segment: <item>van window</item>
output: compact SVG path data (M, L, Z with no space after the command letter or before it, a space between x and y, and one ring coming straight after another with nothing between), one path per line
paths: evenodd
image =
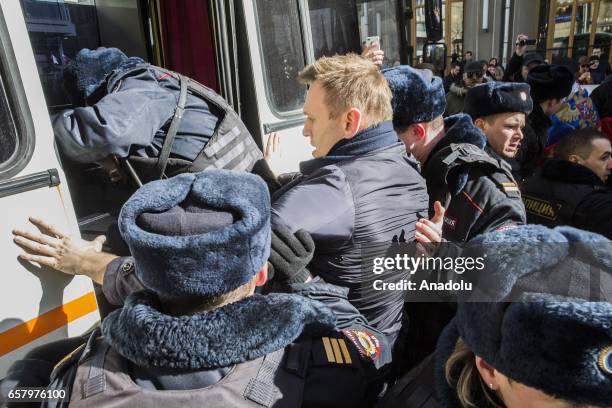
M383 64L385 66L396 66L400 64L400 53L399 36L400 30L398 26L397 11L397 5L395 0L370 0L357 2L361 41L363 44L369 36L379 36L381 48L385 53Z
M17 148L17 133L14 121L11 112L4 85L4 77L0 89L0 165L7 163L13 156Z
M50 109L58 108L71 104L62 87L62 69L74 56L80 49L85 48L95 49L100 46L100 41L96 9L94 0L74 0L67 2L60 0L20 0L33 51L37 65L47 104Z
M268 98L272 109L279 114L286 114L301 109L306 93L306 86L299 83L297 76L299 72L305 65L304 52L298 7L296 1L286 0L257 0L257 18L259 26L262 56L264 63L266 85Z
M325 56L332 56L336 54L345 54L351 52L361 53L361 44L358 32L358 22L357 7L354 0L308 0L309 15L315 59Z
M27 105L9 34L7 30L3 14L0 9L0 180L7 179L19 173L30 161L34 148L34 135L31 119Z

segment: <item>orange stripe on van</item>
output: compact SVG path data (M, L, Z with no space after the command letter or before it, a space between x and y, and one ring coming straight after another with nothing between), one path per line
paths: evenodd
M26 322L20 324L6 331L0 333L0 357L21 347L26 344L35 340L71 322L96 310L97 306L94 292L89 292L83 296L62 305Z

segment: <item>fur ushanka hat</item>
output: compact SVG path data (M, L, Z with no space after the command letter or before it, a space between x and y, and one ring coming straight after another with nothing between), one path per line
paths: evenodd
M382 71L392 92L393 121L394 127L405 127L413 124L429 122L443 114L446 108L445 92L442 79L436 76L429 70L423 70L415 69L409 66L400 66L388 69Z
M559 227L552 229L537 225L527 225L481 235L470 242L463 255L486 255L485 268L482 272L490 282L478 282L496 302L459 302L456 316L446 328L439 340L437 352L437 370L443 370L444 364L454 350L457 340L460 336L471 350L500 372L511 379L555 397L573 402L607 406L612 405L612 242L602 236L569 227ZM554 282L546 290L532 291L547 282ZM447 396L452 394L447 386Z
M207 170L199 173L186 173L164 180L154 181L143 186L124 204L119 217L119 229L135 260L135 271L146 287L156 292L163 298L178 298L186 296L209 297L229 292L245 284L259 272L269 257L271 232L270 225L270 201L267 187L261 178L247 173L224 170Z

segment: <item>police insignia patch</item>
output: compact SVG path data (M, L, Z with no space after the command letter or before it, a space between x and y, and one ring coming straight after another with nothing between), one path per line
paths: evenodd
M611 346L606 347L600 351L598 358L598 365L601 370L608 375L612 375L612 344Z
M367 331L363 331L347 329L342 330L342 332L355 346L362 357L375 361L380 357L380 344L375 335Z

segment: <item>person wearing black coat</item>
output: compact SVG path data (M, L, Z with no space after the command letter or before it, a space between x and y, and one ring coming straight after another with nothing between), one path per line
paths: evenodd
M522 41L529 39L524 35L519 35L517 39L515 51L508 63L502 80L504 82L525 82L530 71L537 66L545 63L544 58L538 53L526 53L526 45L520 45Z
M524 129L524 139L521 144L519 151L515 159L517 163L514 170L518 181L524 180L532 176L534 171L538 167L544 156L544 151L548 141L548 131L552 124L550 117L562 106L562 100L570 94L574 81L573 75L569 69L563 66L553 65L541 65L531 70L527 79L531 89L531 95L534 102L534 109L527 117L526 125Z
M371 326L347 299L347 289L328 284L305 269L314 252L314 242L305 231L292 232L282 228L270 231L270 194L261 178L246 173L215 169L151 182L139 189L122 208L120 220L121 231L130 248L132 257L121 258L91 249L96 242L79 240L79 247L92 250L54 252L55 247L40 248L41 236L22 234L24 247L45 258L41 263L66 273L86 275L102 285L108 300L123 307L105 317L100 328L68 356L59 355L53 360L30 356L12 366L0 390L4 395L8 385L19 386L36 376L38 381L51 378L50 390L68 389L69 402L89 406L105 406L111 402L119 406L275 406L280 399L288 406L311 407L350 405L365 408L373 405L386 377L384 368L391 360L391 348L384 335ZM283 293L257 293L255 289L271 282L270 264L275 266L273 282L282 284L286 289ZM77 260L68 266L62 261L65 257Z
M612 118L612 74L603 81L604 82L593 91L590 96L598 111L600 118Z
M604 235L612 239L612 190L604 184L609 177L612 167L612 148L606 136L593 129L585 129L572 132L563 138L555 150L559 157L546 163L541 170L523 184L522 190L529 222L543 224L551 227L559 225L568 225Z

